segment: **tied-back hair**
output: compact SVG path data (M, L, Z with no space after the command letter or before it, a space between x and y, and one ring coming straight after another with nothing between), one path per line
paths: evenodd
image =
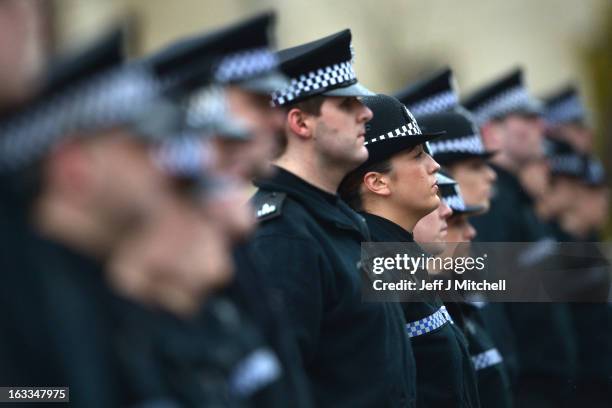
M392 167L390 158L382 161L368 165L364 167L360 167L354 170L347 175L340 184L338 192L342 199L352 208L357 211L363 211L363 200L361 188L363 184L363 179L366 173L371 172L376 172L385 174L391 172Z

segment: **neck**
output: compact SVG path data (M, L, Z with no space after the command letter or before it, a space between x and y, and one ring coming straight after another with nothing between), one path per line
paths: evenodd
M100 220L83 211L79 208L63 201L49 198L40 200L34 208L33 219L37 231L44 237L64 245L78 252L97 259L105 259L111 251L112 243L116 241L116 235Z
M340 168L340 166L324 165L312 155L306 154L299 156L294 154L286 153L274 162L274 164L292 173L318 188L326 192L333 194L337 194L338 187L348 171L345 169Z
M365 203L364 204L364 210L369 213L382 217L400 226L405 230L412 233L416 224L424 215L416 215L402 209L398 209L381 200L377 200Z

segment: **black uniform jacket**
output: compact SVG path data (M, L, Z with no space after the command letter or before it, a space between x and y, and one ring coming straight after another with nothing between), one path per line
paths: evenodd
M465 337L459 327L453 323L447 323L433 331L419 336L412 337L411 342L417 366L417 389L419 406L426 407L479 407L478 394L475 373L470 358ZM363 213L371 233L373 242L414 242L412 235L398 225L384 218L368 213ZM402 304L405 317L407 322L413 322L431 315L440 309L443 304L437 296L430 301L424 302L407 302Z
M361 298L360 242L370 239L364 220L335 195L324 192L289 172L279 168L272 178L255 182L259 189L253 200L261 223L250 245L250 252L259 269L265 272L276 296L284 306L297 344L302 365L311 383L317 407L408 407L414 405L414 365L409 341L403 329L404 321L399 305L390 303L363 302Z

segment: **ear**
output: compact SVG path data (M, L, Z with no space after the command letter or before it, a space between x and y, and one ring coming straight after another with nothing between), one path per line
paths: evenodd
M297 108L291 108L287 114L287 127L290 132L294 134L303 139L308 139L312 137L314 133L314 117L311 115Z
M377 195L386 197L392 194L388 184L388 176L382 173L376 172L367 172L363 177L363 182L367 190Z

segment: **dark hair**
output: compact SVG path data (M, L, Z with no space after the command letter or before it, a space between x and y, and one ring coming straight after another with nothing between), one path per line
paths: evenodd
M323 95L316 95L307 99L291 104L287 105L285 108L287 112L291 109L296 108L301 110L312 115L319 116L321 113L321 107L326 97Z
M361 192L361 187L364 175L369 172L388 173L391 171L392 167L390 158L362 167L360 167L347 174L341 183L338 192L342 199L351 207L357 211L363 210L363 204Z

